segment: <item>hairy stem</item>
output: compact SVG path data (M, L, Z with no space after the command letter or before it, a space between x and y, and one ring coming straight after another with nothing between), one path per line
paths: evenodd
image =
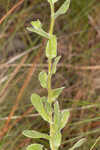
M52 64L52 59L49 58L48 61L48 101L51 102L51 91L52 89L51 84L52 72L51 74ZM54 5L51 4L50 6L51 8L51 20L49 34L52 35L53 34L54 22L55 22L54 17ZM54 135L52 123L50 125L50 130L51 144L50 142L51 146L51 150L55 150L53 140L52 142L52 138ZM52 115L52 112L50 112L50 117L53 123ZM51 106L52 108L52 103Z
M48 100L50 103L51 95L51 76L52 78L51 69L52 65L52 61L49 57L48 62ZM50 6L51 8L51 20L49 34L52 35L53 34L54 22L55 22L54 17L54 5L51 4Z

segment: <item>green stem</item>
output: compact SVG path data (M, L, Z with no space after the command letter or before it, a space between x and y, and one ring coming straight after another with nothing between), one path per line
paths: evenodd
M52 59L49 58L48 61L48 102L51 102L51 91L52 89L51 84L52 72L51 74L52 64ZM51 20L49 34L52 35L53 33L55 19L54 18L54 5L52 4L50 4L51 10ZM50 126L50 130L51 144L50 142L51 146L51 150L55 150L54 144L52 140L53 135L54 137L53 126L51 122ZM52 115L52 112L50 112L50 119L53 123ZM52 103L51 106L52 108Z
M52 78L51 69L52 65L52 61L49 57L48 62L48 102L52 101L51 100L51 76ZM54 5L52 4L50 4L51 10L51 20L49 34L52 35L53 34L54 22L55 22L54 17Z
M51 9L51 21L49 33L50 34L52 35L53 34L54 24L55 21L54 16L54 5L52 4L50 5Z

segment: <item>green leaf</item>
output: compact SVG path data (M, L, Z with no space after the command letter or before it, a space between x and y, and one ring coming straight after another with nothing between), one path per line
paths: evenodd
M46 112L43 104L42 98L40 98L40 96L36 94L32 94L31 99L31 101L36 110L37 110L44 120L48 121L49 123L49 117Z
M56 72L57 65L61 57L62 56L57 56L54 61L52 68L52 74L55 74Z
M48 115L50 115L50 112L52 112L52 108L50 104L50 102L49 104L46 100L45 102L44 106L45 104L45 109Z
M45 111L46 112L49 117L51 112L52 112L52 108L50 104L49 102L48 104L47 98L45 96L41 98L43 102ZM52 120L49 118L50 119L49 122L52 123Z
M61 113L61 118L60 125L60 129L64 128L66 124L68 121L70 114L69 110L63 110Z
M60 87L62 88L53 89L52 92L52 97L51 98L52 102L56 100L59 96L64 88L65 87Z
M59 132L55 134L54 139L55 142L54 143L55 146L58 150L58 148L61 144L61 139L62 137L60 132Z
M48 40L46 48L46 54L47 58L53 59L54 58L57 56L57 40L55 35L52 35L50 39Z
M61 144L61 141L62 137L60 132L56 132L53 136L52 138L51 136L50 145L52 149L52 142L54 145L54 149L57 150Z
M75 143L73 147L68 150L74 150L79 147L85 142L87 141L85 140L87 139L83 138L81 139L76 143Z
M23 135L27 136L25 137L34 138L43 138L49 140L49 135L35 131L36 130L24 130L23 133Z
M59 0L52 0L53 2L54 3L55 3Z
M28 146L27 149L28 150L43 150L43 146L40 144L32 144Z
M53 3L53 4L57 2L59 0L48 0L49 3Z
M50 35L43 30L44 29L39 29L39 30L31 27L27 27L26 29L31 32L37 33L37 34L42 36L48 39L50 38Z
M31 24L35 29L41 29L42 27L42 25L40 21L39 22L39 18L37 21L32 21Z
M36 21L32 21L31 23L32 27L27 27L27 31L28 30L32 32L36 33L48 39L50 39L50 35L42 29L42 25L40 21L38 20Z
M60 124L61 116L58 102L56 101L54 105L54 132L58 132L60 128Z
M55 18L59 17L58 16L66 13L68 9L70 4L70 0L65 0L65 1L61 6L56 12L55 14Z
M41 71L43 72L40 72L39 76L39 80L41 85L43 88L47 88L47 81L48 77L46 72L45 71Z

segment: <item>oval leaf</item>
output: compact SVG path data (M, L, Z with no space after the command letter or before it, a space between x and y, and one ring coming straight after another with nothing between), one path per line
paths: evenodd
M50 116L51 112L53 111L51 106L50 103L47 102L47 98L45 96L41 97L41 98L43 102L45 111L48 116ZM52 123L52 121L50 117L49 119L49 123Z
M64 128L66 124L68 121L70 114L69 110L63 110L61 113L61 120L60 125L60 129Z
M36 110L37 110L44 120L48 121L49 123L49 117L46 112L43 104L42 98L40 98L40 96L36 94L32 94L31 99L31 101Z
M38 20L36 21L32 21L31 23L32 27L27 27L27 29L28 31L36 33L48 39L50 39L50 35L42 29L42 25L40 21Z
M43 138L49 140L49 135L35 131L36 130L24 130L23 133L23 135L27 136L25 137L34 138Z
M46 72L45 71L41 71L43 72L40 72L39 76L39 80L41 85L43 88L47 88L47 81L48 77Z
M57 56L57 40L55 35L52 35L50 39L48 40L46 48L46 54L47 58L53 59L54 58Z
M52 150L52 142L54 145L54 149L57 150L61 144L61 142L62 136L60 132L56 132L53 136L54 137L50 137L52 138L50 141L50 146Z
M60 127L60 122L61 118L59 106L58 102L55 102L54 107L54 131L57 132L59 131Z
M51 111L52 113L52 108L50 104L50 103L47 102L47 98L44 104L45 109L48 115L50 115Z
M32 21L31 24L35 29L41 29L42 27L42 25L40 21L39 22L39 18L37 21Z
M40 29L38 30L31 27L27 27L26 29L31 32L37 33L39 35L44 37L48 39L50 38L49 34L44 31L45 30Z
M51 97L52 95L51 99L51 102L55 101L59 96L64 88L65 87L61 87L61 88L54 89L53 88L52 93Z
M28 146L27 149L28 150L43 150L43 146L40 144L32 144Z
M70 4L70 0L65 0L65 1L61 6L56 12L55 14L55 18L59 17L58 16L66 13L68 9Z
M56 72L57 65L61 57L62 56L57 56L54 61L52 68L52 74L55 74Z

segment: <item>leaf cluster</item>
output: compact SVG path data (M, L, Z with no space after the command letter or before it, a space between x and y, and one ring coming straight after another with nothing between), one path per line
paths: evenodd
M38 20L36 21L32 21L31 23L31 27L28 27L27 29L32 32L36 33L41 36L47 38L47 43L45 51L45 54L48 59L49 65L48 73L44 71L41 71L39 74L39 79L41 87L47 89L48 93L48 97L42 96L44 97L40 97L38 94L34 93L32 94L31 99L32 104L41 117L50 124L50 135L43 133L38 132L33 130L26 130L22 133L26 136L30 138L42 138L48 140L49 140L51 150L58 150L58 149L61 144L62 134L61 136L61 131L65 126L68 121L70 114L69 110L67 109L61 111L58 104L57 100L61 93L64 88L64 87L53 89L50 87L51 77L55 74L57 69L57 65L61 57L62 56L57 56L57 37L51 32L52 30L48 33L44 31L44 30L42 27L42 23ZM69 7L70 1L71 0L65 0L65 1L55 13L54 10L54 4L59 0L46 0L49 2L51 9L51 30L53 27L52 23L53 24L55 19L59 16L66 13ZM40 144L32 144L27 147L27 150L42 150L43 148L44 147ZM86 140L82 139L74 145L70 150L73 150L81 145ZM52 66L51 63L51 59L53 62Z

